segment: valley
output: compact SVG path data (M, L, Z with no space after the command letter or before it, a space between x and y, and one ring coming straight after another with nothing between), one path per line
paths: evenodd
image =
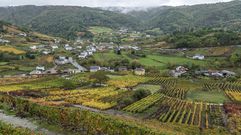
M0 7L0 134L7 135L15 134L20 135L79 135L155 135L168 134L192 135L196 134L211 135L218 135L240 134L241 129L241 35L239 24L239 16L241 4L239 0L224 3L193 5L195 6L161 7L151 8L146 10L122 12L111 8L96 8L72 6L28 6ZM231 14L232 11L233 17L221 18Z

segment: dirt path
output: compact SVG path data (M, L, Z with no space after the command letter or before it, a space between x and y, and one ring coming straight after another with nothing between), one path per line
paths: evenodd
M15 127L21 127L30 129L30 130L38 132L45 135L61 135L56 133L46 130L48 129L40 128L40 127L29 120L24 118L20 118L15 116L12 116L4 114L2 110L0 110L0 120L4 122L5 123L13 125Z

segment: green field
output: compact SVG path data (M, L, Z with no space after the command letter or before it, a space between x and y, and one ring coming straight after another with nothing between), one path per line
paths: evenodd
M8 62L0 62L0 66L3 66L8 64Z
M226 97L224 92L222 91L207 91L198 90L194 91L189 91L187 94L187 100L198 101L208 102L213 103L218 103L222 104L226 101L229 101L228 97Z
M130 58L125 54L127 53L122 53L122 55L118 55L112 51L111 51L107 53L95 53L93 56L95 60L103 62L108 62L108 60L114 59L118 59L125 58L130 60Z
M166 68L168 63L177 65L181 65L190 63L195 64L200 66L204 66L208 64L207 63L206 61L193 60L188 58L180 57L167 56L153 55L148 55L148 56L144 58L140 58L139 61L142 64L146 66L154 66L162 68L160 69L164 69Z
M154 93L158 91L159 89L160 91L160 85L151 85L145 84L141 84L137 86L133 89L137 90L140 89L148 90L152 93Z
M113 30L111 28L105 27L93 26L95 27L90 27L89 30L91 33L96 34L107 33L111 33Z

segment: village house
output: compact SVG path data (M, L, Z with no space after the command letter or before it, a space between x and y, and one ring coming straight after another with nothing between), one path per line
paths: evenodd
M88 46L86 47L88 52L96 52L96 48L92 46Z
M64 72L62 73L67 74L75 74L83 72L77 69L67 69L62 71Z
M65 50L68 51L72 51L73 49L73 47L69 46L70 47L65 47Z
M40 75L44 73L45 69L45 67L43 66L37 66L35 70L32 71L28 74L33 75Z
M128 29L126 28L122 28L119 30L119 34L124 34L128 33Z
M213 72L212 71L211 76L216 77L224 77L223 74L217 71L218 72Z
M91 66L90 68L90 72L96 72L101 70L101 67L99 66Z
M146 35L147 38L150 38L152 36L150 35Z
M54 50L60 48L56 45L52 45L51 48Z
M143 68L137 68L134 70L134 74L137 75L145 75L145 69Z
M141 37L142 36L136 35L132 35L129 37L137 39Z
M201 70L199 71L195 71L195 74L200 75L202 75L212 77L229 77L234 76L237 74L231 71L225 70L220 71L212 70Z
M62 41L59 39L54 39L54 43L57 44L58 44Z
M45 73L45 74L49 74L53 75L58 74L58 71L55 69L48 69L50 70L46 70Z
M231 71L226 70L222 70L221 72L223 75L223 76L227 77L236 76L236 73Z
M112 69L109 67L101 67L100 71L101 69L101 71L114 72L114 69Z
M26 37L28 35L25 33L20 33L17 35Z
M141 50L140 48L136 46L133 46L130 48L136 51Z
M44 50L42 53L42 54L47 55L51 53L51 51L49 50Z
M188 71L188 68L186 68L182 66L178 66L175 70L171 70L170 73L173 77L178 77L182 75Z
M34 70L29 73L31 75L41 75L42 73L42 71Z
M85 52L80 53L80 55L78 55L78 58L80 58L84 59L88 57L88 52L84 51Z
M73 46L72 48L69 44L65 44L64 47L66 51L70 51L73 50Z
M76 46L77 49L82 49L82 46Z
M38 66L37 65L36 70L41 71L45 71L45 67L43 66Z
M0 43L10 43L10 41L9 40L1 39L0 38Z
M36 50L37 48L37 46L35 45L33 46L31 46L30 49L32 50Z
M200 60L204 60L205 58L205 56L203 55L197 54L193 56L192 59Z
M58 59L55 60L55 63L58 65L62 65L70 63L69 58L64 56L59 56Z

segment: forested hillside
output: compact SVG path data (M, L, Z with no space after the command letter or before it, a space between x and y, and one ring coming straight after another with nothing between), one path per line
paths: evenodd
M149 28L161 28L164 32L183 31L187 31L193 28L207 27L228 29L241 31L241 1L237 0L235 1L225 3L209 4L196 5L192 6L169 7L162 7L150 9L146 11L138 12L129 12L128 14L138 18L143 21L144 25ZM143 13L145 17L143 18Z
M208 47L222 46L233 45L237 45L241 44L241 37L240 33L231 31L218 30L206 29L201 29L201 30L186 32L181 32L175 33L169 36L166 40L167 42L172 44L177 48L189 48Z
M76 32L84 32L88 38L91 34L86 30L90 26L102 26L114 28L127 27L136 30L144 30L158 28L164 33L185 32L195 29L210 27L214 28L241 31L241 1L237 0L232 2L212 4L206 4L190 6L168 7L167 6L161 7L151 8L142 11L138 10L126 13L119 10L114 11L110 11L97 8L78 7L70 6L25 6L0 8L0 19L17 25L28 27L36 31L47 34L64 37L71 39L76 38Z
M40 6L42 7L34 6L22 6L18 7L0 8L0 20L4 20L15 24L31 28L36 31L48 34L70 38L74 38L77 32L85 32L87 37L91 34L86 31L89 26L104 26L114 28L118 28L124 26L134 28L138 26L136 21L133 17L122 14L112 12L98 9L83 7L77 7L55 6Z

